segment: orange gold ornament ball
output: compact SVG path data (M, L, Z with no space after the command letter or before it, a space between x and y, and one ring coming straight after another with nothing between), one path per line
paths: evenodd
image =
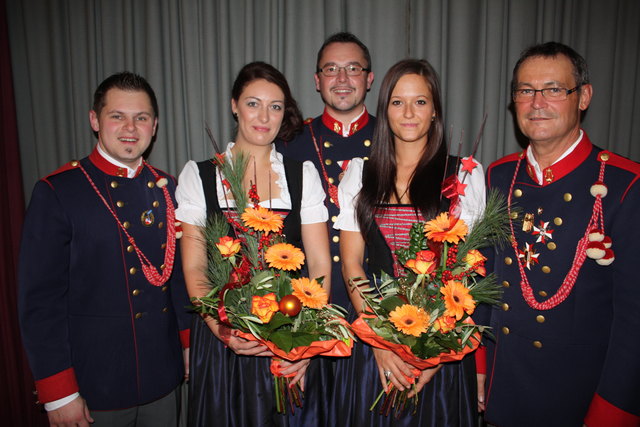
M301 301L295 296L290 294L285 296L280 300L279 305L279 311L282 313L291 317L295 316L301 311L302 307Z

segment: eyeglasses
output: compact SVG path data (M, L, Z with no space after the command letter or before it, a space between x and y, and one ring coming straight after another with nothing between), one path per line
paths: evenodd
M363 71L368 72L371 70L358 65L349 65L342 67L335 65L329 65L317 69L317 72L322 74L327 77L333 77L337 76L340 72L340 70L344 69L347 76L359 76Z
M532 100L537 92L540 92L545 99L552 101L559 101L566 100L569 94L577 91L581 86L581 84L571 89L568 89L560 87L552 87L540 89L536 89L526 88L514 90L512 95L513 97L513 101L517 103L522 102L527 102Z

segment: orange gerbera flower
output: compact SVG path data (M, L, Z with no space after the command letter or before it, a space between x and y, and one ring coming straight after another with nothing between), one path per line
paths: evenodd
M292 271L299 269L304 262L305 258L304 253L299 248L287 243L277 243L268 248L265 255L265 259L271 268L275 268L283 270Z
M251 313L255 315L264 323L268 323L276 312L279 310L279 305L276 299L276 295L274 293L270 293L263 296L258 296L254 295L252 298Z
M218 243L216 243L216 246L220 252L223 257L231 257L238 253L241 247L241 242L239 239L235 239L229 236L220 237Z
M405 304L398 307L389 314L389 319L398 330L408 335L419 336L423 333L426 332L429 326L429 315L422 309L409 304Z
M268 209L261 206L254 208L248 206L242 214L241 217L245 225L259 231L267 233L280 231L283 225L282 217L278 214Z
M454 317L458 320L461 320L465 312L469 315L473 313L476 304L471 295L469 289L465 287L462 282L450 280L439 290L444 296L445 307L446 309L444 315Z
M447 333L454 329L456 325L456 318L451 316L442 316L438 317L434 323L435 328L439 331L443 333Z
M405 264L406 267L409 268L417 274L430 274L435 270L436 266L435 257L435 253L429 250L424 250L417 252L415 259L409 259Z
M463 240L468 232L468 228L466 224L462 219L455 217L450 218L448 212L443 212L434 219L425 223L424 230L427 238L434 241L443 242L445 241L451 243L456 244L461 240Z
M291 284L293 288L293 295L297 297L301 301L303 305L310 308L319 309L325 306L328 302L328 293L315 279L311 280L308 278L302 278L298 279L292 279Z

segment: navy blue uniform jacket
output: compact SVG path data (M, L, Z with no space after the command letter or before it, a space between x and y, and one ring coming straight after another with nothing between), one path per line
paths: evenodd
M494 269L504 291L502 305L492 309L491 323L497 342L487 344L487 422L501 427L550 426L640 426L640 416L640 278L636 269L640 258L640 165L625 158L592 145L585 132L582 140L568 156L543 171L543 186L531 178L531 167L523 157L512 191L512 204L520 209L518 222L514 222L516 240L522 256L529 256L530 262L524 268L536 300L541 303L555 295L573 264L578 242L584 235L596 201L589 190L598 179L602 159L605 164L603 180L609 192L603 199L604 233L611 238L615 259L611 265L600 265L592 258L585 259L569 297L554 308L539 310L530 307L523 297L518 261L522 260L509 243L496 254ZM511 187L517 159L525 153L516 153L495 162L487 171L488 186L507 194Z
M39 182L35 186L25 220L20 257L19 280L19 312L23 339L41 402L53 401L79 391L91 410L113 410L145 404L166 395L179 385L183 377L182 338L188 347L189 315L185 307L189 305L180 264L180 254L176 253L172 276L163 286L157 287L150 284L143 274L139 260L122 231L74 161ZM136 178L114 176L116 169L95 151L80 162L120 220L128 222L128 232L158 271L162 268L167 237L165 199L148 167L144 167ZM168 189L173 198L176 180L160 171L156 172L169 180Z

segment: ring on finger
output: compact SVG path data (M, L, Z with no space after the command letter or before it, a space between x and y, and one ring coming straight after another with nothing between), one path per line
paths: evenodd
M385 378L388 380L390 377L392 373L391 371L387 370L385 370L384 373Z

